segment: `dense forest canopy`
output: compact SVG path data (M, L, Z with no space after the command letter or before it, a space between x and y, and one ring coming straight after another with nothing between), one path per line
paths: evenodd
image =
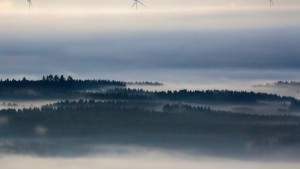
M0 90L7 90L12 89L10 90L25 89L29 89L48 90L54 89L75 90L80 90L97 88L103 86L126 86L125 82L110 80L95 80L97 79L90 80L86 80L74 79L70 76L69 75L66 79L62 74L61 76L55 75L47 75L49 76L45 76L40 80L27 80L25 77L21 80L13 80L15 79L10 80L8 79L4 80L0 79Z
M217 90L198 90L160 91L147 91L140 89L133 89L127 88L127 84L148 85L162 85L162 83L154 82L126 82L110 80L95 80L97 79L85 80L75 79L70 76L67 77L55 75L42 76L44 77L40 80L28 80L24 78L21 80L0 80L0 99L16 99L20 100L45 99L76 99L80 98L91 99L120 100L157 100L180 101L196 102L227 103L256 103L261 100L266 101L284 101L296 103L298 101L291 97L281 96L274 94L259 93L243 91Z
M152 130L158 132L178 132L182 130L186 133L193 132L203 132L208 130L205 127L216 127L214 132L219 132L229 127L237 126L249 128L259 126L268 128L271 126L276 127L282 127L295 128L299 127L300 121L299 117L286 115L278 116L254 115L213 110L208 107L184 105L180 104L164 104L160 111L152 109L144 108L148 105L155 107L150 101L140 105L139 102L123 101L107 101L83 100L77 101L64 101L53 104L46 105L41 108L32 108L15 110L15 109L0 110L0 117L6 117L9 122L6 127L6 131L1 128L2 135L18 135L33 134L34 127L40 125L46 126L49 130L49 135L55 135L59 132L71 134L86 134L94 132L101 134L101 131L110 132L115 129L122 131L134 132L136 130L143 132L151 132L146 130ZM233 129L237 131L242 129Z
M176 146L191 147L194 149L200 149L207 148L211 150L226 146L231 147L232 151L244 151L249 141L253 147L262 148L276 147L280 148L300 145L300 117L286 115L278 116L254 115L213 110L209 107L185 105L181 104L163 104L161 110L154 110L155 103L148 102L140 104L135 101L108 101L80 100L78 101L64 101L53 104L46 105L41 108L33 108L18 110L14 109L0 110L0 136L7 138L27 139L32 138L71 138L94 138L107 143L113 142L117 144L121 144L127 142L131 144L160 144L167 147L172 145ZM30 151L36 150L34 148L26 150L19 148L21 143L14 145L0 145L0 151Z
M24 139L87 138L98 139L108 138L107 143L114 142L118 144L124 143L125 137L129 143L138 144L151 144L160 142L163 146L171 146L165 142L175 144L175 147L182 146L189 146L193 148L202 148L216 149L220 144L224 148L229 147L240 150L245 150L245 146L250 143L256 147L283 147L300 146L300 117L291 113L300 111L300 101L292 97L281 96L274 94L259 93L243 91L217 90L201 90L149 91L141 89L131 89L126 85L162 85L155 82L135 82L131 83L111 80L81 80L70 77L48 75L39 80L28 80L24 78L20 80L0 80L0 98L3 102L0 106L4 107L0 112L0 134L3 138ZM246 113L242 111L246 108L264 105L261 101L270 102L270 107L277 103L282 105L278 114L266 115L262 113ZM46 99L64 100L38 107L22 108L11 100L17 99L22 101ZM21 151L19 143L12 145L0 144L0 151ZM221 108L215 109L209 105L227 105L238 105L240 109L225 110Z
M225 102L230 103L228 102L241 103L256 103L261 100L270 101L291 101L296 99L292 97L281 96L274 94L259 93L243 91L218 90L190 90L168 91L147 91L140 89L135 89L113 88L115 89L109 90L105 93L87 93L85 97L96 99L128 99L135 100L139 99L150 100L159 100L182 101L190 101L213 102Z
M42 80L27 80L25 77L21 80L10 80L8 79L4 80L0 80L0 99L17 99L21 100L32 99L59 99L76 98L81 97L80 93L89 90L105 89L109 88L120 87L125 87L126 83L121 81L107 80L95 80L97 79L87 80L75 79L70 76L66 78L62 75L61 76L55 75L43 76Z

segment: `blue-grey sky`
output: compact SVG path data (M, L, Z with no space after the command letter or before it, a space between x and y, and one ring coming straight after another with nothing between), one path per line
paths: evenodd
M0 12L0 71L2 76L15 75L37 75L53 73L62 73L94 76L98 74L108 77L132 80L139 79L152 80L159 75L161 80L167 76L171 79L175 76L186 78L187 72L211 72L206 76L215 76L219 78L245 78L245 76L236 72L247 72L247 77L262 79L266 78L277 79L300 79L296 74L300 68L300 22L300 10L297 6L300 2L291 0L285 1L287 5L295 3L295 5L288 7L282 1L276 0L276 4L283 3L282 7L268 8L265 1L218 0L210 1L185 1L189 7L182 6L180 1L173 2L169 0L162 2L159 10L147 9L136 11L129 11L119 10L132 2L117 0L113 2L109 1L72 1L72 6L80 7L83 2L89 4L83 9L94 9L92 4L105 4L109 10L105 11L73 10L76 12L64 12L59 9L74 10L63 5L71 2L67 0L60 1L60 6L56 0L50 2L41 0L36 3L35 9L31 11L15 10L24 5L24 1L16 1L2 0L0 4L7 9ZM145 0L145 3L159 6L160 2L155 0ZM179 10L171 10L163 5L170 6L181 6ZM248 4L245 6L226 6L226 4ZM58 10L52 7L59 5ZM114 4L119 7L112 8ZM205 4L212 6L206 8ZM189 8L194 6L200 8Z

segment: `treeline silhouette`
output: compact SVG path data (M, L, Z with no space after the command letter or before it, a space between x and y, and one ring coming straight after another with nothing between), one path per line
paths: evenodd
M157 82L153 82L145 81L141 82L135 81L137 82L128 82L125 84L129 85L133 85L148 86L163 86L163 83Z
M227 137L242 137L244 136L253 140L261 140L267 137L279 137L279 144L300 143L300 117L284 115L279 116L271 115L254 115L213 110L208 107L195 107L187 105L175 104L166 104L162 105L161 110L156 110L152 106L152 110L145 108L137 103L133 103L126 101L119 101L97 102L94 100L80 100L78 101L65 101L39 108L32 108L19 110L11 109L0 111L0 118L7 118L7 124L0 125L0 136L5 137L81 137L87 136L98 137L105 135L112 135L116 134L125 135L138 135L142 134L149 135L177 135L178 137L186 135L217 135ZM40 125L48 131L41 136L35 129Z
M277 82L262 84L257 84L252 86L255 87L270 87L274 86L272 87L281 86L289 86L298 87L300 86L300 82L298 81L277 81Z
M126 99L133 100L159 100L182 101L195 101L208 102L243 103L256 103L259 101L287 101L296 100L292 97L281 96L274 94L259 93L242 91L218 90L203 90L201 91L197 90L193 91L189 90L169 91L147 91L140 89L128 89L116 88L112 90L109 90L105 93L86 93L86 97L94 99L115 99L128 100Z
M86 80L74 79L70 76L67 77L55 75L42 76L44 77L40 80L27 80L25 77L21 80L0 80L0 99L24 99L22 100L31 99L79 99L77 98L94 99L119 100L159 100L178 101L201 102L209 102L218 103L222 102L227 103L256 103L261 100L266 101L290 101L295 100L294 98L281 96L274 94L259 93L242 91L218 90L203 90L201 91L197 90L193 91L189 90L169 91L147 91L140 89L127 89L126 86L127 82L108 80ZM132 84L149 85L160 85L160 83L142 82L136 82Z
M77 97L81 97L80 92L87 90L104 89L112 87L125 87L126 83L125 82L110 80L95 80L97 79L90 80L86 80L74 79L70 76L67 77L55 75L43 76L42 80L27 80L25 77L21 80L16 80L12 79L0 80L0 99L24 99L22 100L30 99L58 99L56 98L64 99L68 99Z
M27 80L25 77L21 80L13 80L15 79L10 80L8 79L4 80L0 79L0 90L6 90L11 89L9 90L26 89L48 90L56 89L71 90L81 90L97 88L104 86L123 86L121 87L127 86L125 82L110 80L86 80L74 79L70 76L69 75L66 79L62 74L61 76L55 75L47 75L49 76L45 76L40 80Z

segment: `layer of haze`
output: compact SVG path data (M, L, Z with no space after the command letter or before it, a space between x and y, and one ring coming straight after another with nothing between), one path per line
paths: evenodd
M132 1L117 0L113 1L104 0L72 1L67 0L57 1L33 0L34 8L28 11L27 1L1 0L0 5L0 27L0 66L1 78L20 78L24 76L34 79L40 78L44 74L53 73L71 75L78 78L102 78L131 81L140 80L161 81L165 83L208 86L208 88L230 87L236 89L247 84L247 88L253 84L277 80L300 80L298 74L300 66L299 48L300 38L300 10L298 1L288 0L284 1L274 0L274 7L270 8L267 1L255 0L221 0L205 1L199 0L177 1L170 0L162 1L142 1L150 7L136 11L130 9Z
M262 0L184 0L180 1L168 0L143 0L149 7L148 9L130 10L133 1L117 0L113 1L103 0L94 0L76 1L64 0L58 1L32 0L34 7L30 12L26 1L6 0L0 0L0 78L20 78L25 75L33 79L39 78L44 74L63 74L81 78L103 78L129 81L134 80L145 80L166 82L176 84L184 83L192 87L195 83L210 88L220 87L236 89L263 81L276 80L299 80L300 58L300 30L300 2L295 0L274 0L275 4L273 8L268 7L268 1ZM277 169L286 168L290 169L299 168L299 164L283 162L261 162L213 158L199 158L173 154L159 151L127 156L108 156L100 155L95 157L77 158L59 158L6 155L0 157L0 167L7 169L30 169L34 163L35 168L51 169L56 168L73 169L86 167L91 168L137 168L141 169L152 168L163 169L167 168L182 169L205 168L210 169L225 168L236 169L240 168Z
M69 74L78 77L106 78L124 80L146 80L178 82L183 82L197 81L206 82L210 80L219 81L241 81L250 80L254 82L258 81L279 80L298 80L300 44L300 11L298 7L214 7L204 8L184 10L169 10L111 11L101 11L66 13L46 10L42 11L4 12L0 14L1 21L0 40L0 64L1 78L12 77L20 77L24 75L34 78L40 77L42 74L57 73Z
M40 10L44 11L47 10L54 11L52 10L71 11L81 11L88 10L86 11L95 10L109 10L114 11L122 9L129 9L133 3L133 0L83 0L62 0L58 1L38 0L32 0L33 4L35 10ZM176 1L172 0L166 0L162 1L158 0L142 0L142 2L152 9L175 9L205 7L222 7L226 6L232 7L241 6L260 7L269 5L269 0L209 0L211 1L203 0L180 0ZM27 3L26 0L18 0L20 1L12 0L0 0L0 9L5 10L15 10L20 11L27 7ZM274 6L290 6L294 7L300 5L299 1L295 0L274 0Z
M88 167L90 169L97 169L101 168L110 169L153 169L151 168L162 169L170 168L175 169L197 169L201 168L210 169L241 169L239 168L248 169L283 169L281 168L295 169L299 169L299 163L295 162L269 161L270 160L264 161L238 160L219 158L201 156L197 157L188 156L172 152L156 151L143 151L142 154L136 153L137 154L123 155L118 154L112 155L102 155L90 157L64 158L60 158L25 156L16 156L12 155L10 156L0 157L0 163L2 168L9 169L31 169L34 163L34 168L52 169L57 168L72 169L80 169Z
M282 154L275 151L270 156L264 156L263 154L253 157L248 158L247 154L234 158L229 155L233 152L227 151L228 157L221 155L215 155L213 156L206 152L180 151L169 149L165 149L150 147L144 147L132 145L114 145L116 144L107 145L95 144L89 145L79 141L79 145L74 144L72 140L64 143L70 144L66 150L62 149L60 153L51 155L52 150L51 146L47 148L47 140L44 140L45 147L42 148L41 154L26 153L26 151L20 153L12 151L11 153L6 154L0 153L0 160L1 168L10 169L31 169L32 167L44 169L57 169L61 168L68 169L79 169L88 167L90 169L102 168L109 169L150 169L154 168L159 169L171 168L178 169L197 169L201 168L210 169L250 169L254 168L259 169L283 169L281 168L294 169L299 168L299 163L296 158L290 159L290 156L285 156L288 151L283 151ZM86 149L90 151L87 155L85 151L81 152L79 151ZM22 147L19 147L17 151L22 152ZM29 146L36 146L32 142ZM49 152L43 152L48 149L50 149ZM61 143L58 139L56 144Z

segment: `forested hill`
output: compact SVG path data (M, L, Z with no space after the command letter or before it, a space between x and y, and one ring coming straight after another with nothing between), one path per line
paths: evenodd
M102 139L107 138L109 143L113 142L120 144L129 141L134 144L161 144L166 147L170 146L170 143L176 146L190 147L202 149L203 148L217 149L221 147L243 150L247 144L251 143L252 147L257 147L264 148L269 147L276 148L288 147L292 145L300 146L300 118L295 116L275 116L255 115L217 111L211 109L207 107L195 107L187 105L177 104L164 104L161 110L156 110L152 103L148 102L143 105L132 102L111 101L105 102L97 102L93 100L86 101L82 100L80 101L66 101L40 108L34 108L19 110L12 109L0 111L0 133L1 137L18 138L74 138L79 137L98 138ZM10 146L12 145L0 145L0 151L19 151L20 145ZM202 143L205 139L208 143ZM144 107L152 107L152 110L148 108ZM28 151L32 151L31 147Z
M84 91L91 90L105 90L109 88L122 87L126 87L126 83L121 81L107 80L95 80L97 79L89 80L73 79L71 76L65 77L62 74L61 76L55 75L43 76L42 80L28 80L24 77L22 80L8 79L4 80L0 79L0 99L14 99L25 100L30 99L28 100L35 99L65 99L76 98L81 97L80 93Z
M269 83L263 84L257 84L251 86L255 87L300 87L300 82L298 81L278 81L276 82Z
M158 100L181 101L190 101L213 102L217 103L221 102L246 103L256 103L259 101L296 101L296 99L292 97L279 96L275 94L259 93L243 91L218 90L196 90L192 91L190 90L168 91L148 91L133 89L112 89L114 90L109 90L105 93L86 93L86 97L94 99L118 99L127 100L125 99L134 100Z
M218 103L222 102L231 103L256 103L261 100L266 101L298 101L291 97L286 97L273 94L259 93L243 91L217 90L205 90L201 91L197 90L193 91L188 90L170 91L149 91L125 88L128 82L109 80L87 80L73 79L71 76L67 77L55 75L42 76L44 77L40 80L27 80L25 77L21 80L0 80L0 99L17 99L21 100L42 99L58 99L62 100L67 99L80 99L78 98L90 99L125 100L160 100L177 101L200 102L207 102ZM148 85L162 85L161 83L153 82L135 82L131 84Z
M91 89L100 87L105 86L120 86L125 87L126 83L125 82L110 80L86 80L74 79L70 76L69 75L66 79L62 74L61 76L55 75L47 75L49 76L45 76L40 80L27 80L25 77L21 80L10 80L8 79L4 80L0 79L0 91L7 90L31 89L36 90L61 90L59 89L68 90L80 90Z
M13 109L1 110L0 115L2 119L1 128L1 135L22 136L40 136L35 131L35 126L42 126L48 129L47 136L56 136L61 134L65 136L70 135L90 135L95 136L102 133L113 133L117 132L142 133L154 134L158 132L174 134L185 133L196 133L200 134L201 132L215 134L219 133L226 134L224 133L232 134L235 132L251 132L251 128L256 129L257 127L266 128L266 132L272 132L277 133L279 128L285 129L294 129L299 128L300 121L299 117L286 115L282 116L275 116L253 115L212 110L208 107L184 105L185 104L163 104L161 110L155 110L155 104L150 102L143 104L137 102L119 101L107 101L107 102L91 100L81 100L77 101L64 101L49 105L44 106L41 108L33 108L18 110ZM4 117L8 123L4 123ZM274 126L274 131L271 130Z

